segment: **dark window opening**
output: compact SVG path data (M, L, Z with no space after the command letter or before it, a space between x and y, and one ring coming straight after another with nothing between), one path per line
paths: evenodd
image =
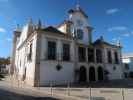
M28 56L28 60L31 61L32 59L32 42L30 45L30 50Z
M48 44L48 59L51 60L56 60L56 42L49 41Z
M88 62L94 62L94 49L92 49L88 48Z
M79 57L79 61L80 61L82 62L86 60L86 49L83 47L79 47L78 50Z
M87 80L87 72L85 67L83 66L81 66L79 73L79 82L86 82Z
M108 54L108 63L112 63L112 58L111 51L108 51L107 56Z
M125 69L127 70L131 69L129 67L129 64L123 64L125 65Z
M96 59L97 63L102 63L102 51L99 49L97 49L96 52Z
M89 81L91 82L96 80L95 69L93 66L89 68Z
M128 78L128 73L124 72L124 77L127 78Z
M63 44L63 61L69 61L70 59L70 45L68 44Z
M102 67L98 67L98 80L100 81L104 79L104 72Z
M77 32L77 38L79 39L83 39L83 31L80 29L78 29Z
M115 57L115 64L119 64L118 53L116 52L114 53Z

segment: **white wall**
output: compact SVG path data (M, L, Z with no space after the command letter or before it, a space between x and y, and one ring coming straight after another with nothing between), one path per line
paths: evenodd
M18 77L19 75L19 80L22 80L22 76L23 76L25 72L25 67L26 69L26 80L24 80L28 83L26 84L33 85L34 83L34 78L35 72L34 74L35 70L35 65L36 51L36 37L38 36L34 35L30 40L21 47L18 49L17 50L16 56L15 63L17 69L17 73L16 73ZM32 41L32 47L33 45L32 50L32 61L28 61L27 56L29 52L29 45Z
M56 65L59 63L55 61L42 61L40 65L40 85L46 85L50 82L52 81L56 83L57 84L65 84L67 81L72 82L73 82L74 78L74 67L73 63L69 63L65 62L59 64L63 67L62 68L59 72L56 68Z
M65 37L53 36L45 34L42 34L41 52L40 70L40 83L41 85L45 85L49 82L51 81L55 81L59 84L61 83L65 83L67 81L73 81L74 79L74 66L73 59L74 61L74 57L73 53L74 55L73 41L69 39L63 38ZM55 60L51 61L47 60L47 53L48 53L47 49L47 45L48 41L55 41L56 43L57 50L56 50L57 52L55 53L60 54L58 59L62 60L61 59L61 55L63 51L62 47L63 43L68 43L70 46L70 61L68 62L64 62L62 61L59 63L62 67L63 68L59 71L57 71L56 66L58 64L58 60Z
M105 64L106 68L109 72L109 75L108 73L109 80L122 79L123 71L122 70L122 66L120 65L106 64L106 66ZM116 69L114 71L114 66Z

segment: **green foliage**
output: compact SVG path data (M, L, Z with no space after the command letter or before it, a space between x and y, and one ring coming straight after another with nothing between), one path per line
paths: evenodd
M6 58L0 58L0 65L6 65L10 64L10 57Z

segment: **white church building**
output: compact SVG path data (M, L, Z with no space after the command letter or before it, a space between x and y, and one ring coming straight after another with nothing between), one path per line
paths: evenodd
M53 26L47 26L43 27L40 19L37 24L33 24L32 19L22 28L17 28L14 32L13 42L12 61L11 70L11 74L16 76L16 78L22 81L31 86L42 86L50 84L52 81L58 84L65 84L67 80L67 82L79 83L83 82L87 83L97 81L110 80L121 79L123 78L123 74L121 56L121 46L118 44L116 45L108 43L101 37L95 41L92 41L92 32L93 28L89 25L88 21L88 17L86 13L81 9L78 4L74 9L70 9L68 12L68 19L63 22L55 27Z

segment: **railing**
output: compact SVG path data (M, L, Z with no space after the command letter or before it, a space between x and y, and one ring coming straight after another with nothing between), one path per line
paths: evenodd
M50 94L52 95L50 96L54 96L59 95L71 97L71 96L73 97L80 98L82 100L82 99L91 100L132 100L133 96L133 89L131 88L92 88L92 86L88 84L90 83L84 84L80 84L74 83L71 81L65 81L65 79L62 83L64 82L64 85L57 85L60 83L56 81L50 81L46 82L49 84L47 86L34 88L35 89L38 91L44 92L44 93L46 92ZM28 87L29 89L29 87L25 82L20 80L15 76L13 77L8 78L10 79L9 82L6 83L11 84L12 87L24 88ZM129 87L133 87L133 83L131 79L130 81L129 79L127 87L128 86ZM106 84L105 82L104 84ZM126 82L125 84L127 84ZM112 84L111 86L113 86ZM120 83L121 85L121 82Z
M44 87L38 87L33 89L36 89L38 91L46 93L46 92L50 94L51 96L55 96L59 95L57 96L71 97L78 98L82 100L82 99L89 100L132 100L133 96L133 89L123 88L91 88L91 86L82 86L81 84L81 86L68 81L67 80L65 85L55 85L58 83L55 81L50 81L47 83L49 83L48 85ZM19 80L11 80L12 87L13 86L15 86L20 88L24 88L26 87L26 83L23 82ZM13 83L15 82L16 84Z
M65 61L71 61L71 55L67 56L66 54L66 59L64 59L63 54L64 53L57 53L56 52L55 57L52 57L56 59L49 59L48 57L48 53L45 53L44 56L44 60L55 60L60 62ZM67 60L67 58L68 58L68 59Z

